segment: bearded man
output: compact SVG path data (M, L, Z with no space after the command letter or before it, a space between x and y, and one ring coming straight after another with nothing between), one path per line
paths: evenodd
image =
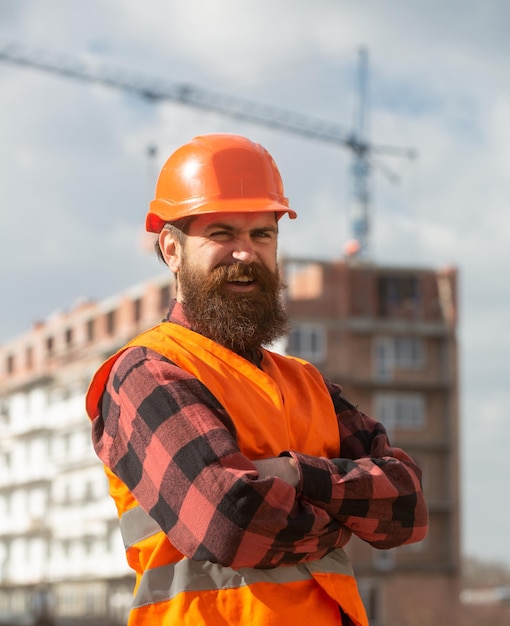
M278 223L282 215L297 216L289 206L276 164L264 147L236 135L209 135L196 138L171 155L161 173L146 221L148 231L158 233L158 253L176 277L177 295L164 322L136 338L106 362L95 375L87 396L87 411L93 422L93 442L106 470L119 515L128 560L137 576L129 625L198 626L279 626L284 619L295 626L314 624L363 626L368 623L348 558L342 548L354 533L381 550L423 539L427 529L427 512L422 493L420 469L404 451L390 446L383 426L362 413L342 396L340 387L326 380L310 363L273 352L266 347L288 331L277 262Z

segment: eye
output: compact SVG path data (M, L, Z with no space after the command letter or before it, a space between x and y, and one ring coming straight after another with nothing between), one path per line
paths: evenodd
M210 233L209 233L208 237L216 241L227 241L231 239L233 234L229 231L225 230L215 230Z
M252 234L253 239L272 239L274 236L274 232L271 230L254 230Z

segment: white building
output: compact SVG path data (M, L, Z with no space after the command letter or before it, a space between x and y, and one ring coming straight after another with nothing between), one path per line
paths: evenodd
M54 615L77 623L78 618L100 619L109 624L124 623L131 599L134 577L126 562L114 502L109 496L106 476L90 442L90 423L84 409L84 396L92 374L103 360L139 331L160 321L167 307L171 291L169 274L99 303L80 303L69 312L59 312L22 335L0 346L0 611L0 621L30 622L42 599L47 599Z

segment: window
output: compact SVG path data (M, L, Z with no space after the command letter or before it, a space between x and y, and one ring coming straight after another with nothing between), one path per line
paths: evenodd
M71 504L73 500L73 490L70 484L66 484L64 488L62 502L62 504L67 505Z
M115 332L116 310L111 310L113 311L109 311L106 315L106 331L108 335L113 335Z
M89 481L86 481L84 488L83 500L85 503L90 502L94 500L94 494L95 490L94 488L94 484Z
M12 497L8 494L6 494L4 498L4 503L3 508L6 516L12 515Z
M82 544L84 552L86 555L90 555L92 553L94 545L94 540L93 536L85 535L82 540Z
M14 355L10 354L8 354L6 360L6 368L7 374L13 374L15 370L15 359Z
M373 357L374 376L376 380L383 381L391 380L395 369L405 370L414 369L421 369L425 364L425 345L423 339L419 337L409 336L395 336L393 337L378 337L374 338Z
M394 338L395 366L400 369L418 369L422 367L424 362L424 343L421 338L409 336L399 336Z
M421 303L420 292L420 282L417 276L401 274L403 275L384 275L379 277L378 282L378 312L379 316L384 317L405 313L417 313Z
M71 542L69 539L65 539L61 541L62 552L65 557L67 557L70 555L71 547Z
M0 399L0 423L3 424L7 425L9 422L10 414L9 409L9 405L7 401L8 400L1 401Z
M54 339L51 335L46 338L46 348L47 356L50 357L53 355L54 349Z
M380 571L391 571L395 566L395 549L389 549L381 550L373 548L373 560L374 568Z
M88 319L86 325L86 332L87 342L91 342L94 340L95 336L95 320L93 319Z
M66 345L68 348L71 347L73 340L73 329L71 328L67 328L65 331L65 341Z
M292 329L288 337L288 353L295 356L317 363L323 361L326 356L326 334L324 328L318 324L300 324Z
M25 356L25 360L26 368L29 370L33 368L33 350L32 346L28 346L26 347Z
M9 451L4 451L0 453L0 466L3 470L7 472L11 467L11 452Z
M391 338L378 337L374 340L373 357L374 376L377 381L387 381L392 379L394 367L394 353Z
M381 393L375 395L375 418L382 423L390 434L396 429L415 430L421 430L425 427L426 415L426 405L424 396L417 393Z
M142 298L138 298L133 301L133 314L134 320L135 322L139 322L141 320L142 316Z
M160 310L166 313L168 310L170 303L170 299L171 295L170 290L170 285L166 285L160 288Z

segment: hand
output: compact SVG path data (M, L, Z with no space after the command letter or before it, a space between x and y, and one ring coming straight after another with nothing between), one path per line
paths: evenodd
M259 473L259 478L273 477L277 477L289 484L293 487L297 487L299 480L299 474L295 460L290 457L276 457L272 458L264 459L253 461Z

